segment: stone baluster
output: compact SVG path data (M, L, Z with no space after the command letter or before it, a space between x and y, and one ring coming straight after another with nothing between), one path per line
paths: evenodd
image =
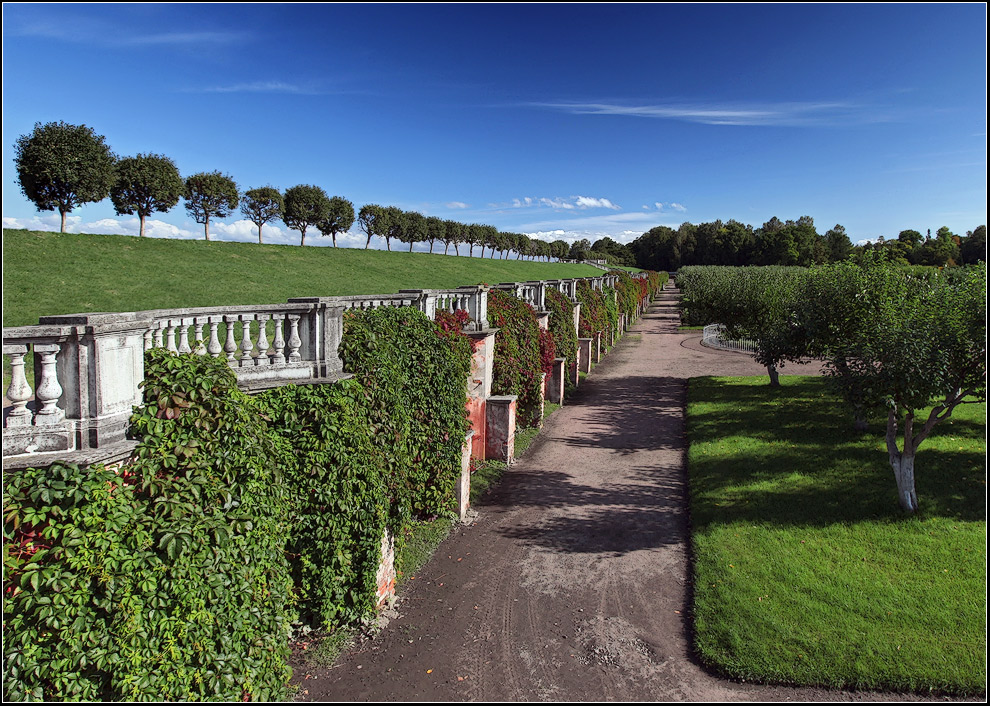
M251 322L255 316L248 314L240 316L242 324L241 356L239 362L240 366L251 366L255 365L255 360L252 355L254 344L251 338Z
M210 335L206 350L209 355L213 358L219 357L223 349L219 341L218 332L219 323L221 322L222 317L209 317Z
M273 343L274 355L272 361L273 364L278 365L284 364L286 360L284 353L285 343L283 336L283 315L279 314L273 314L274 330L274 338Z
M57 379L56 364L56 355L60 349L59 344L35 344L34 349L35 353L40 359L40 378L35 394L39 407L36 412L34 422L36 426L54 425L64 420L64 412L56 406L63 391Z
M164 339L163 341L165 323L160 321L156 323L156 328L154 332L154 348L160 348L164 347Z
M270 363L268 355L269 343L267 337L266 329L267 323L270 317L263 314L256 317L259 323L259 330L257 346L257 354L255 361L255 366L264 366Z
M194 324L194 337L196 346L194 350L195 354L201 356L206 355L207 351L203 336L205 323L203 319L196 317Z
M238 318L236 315L228 315L224 317L226 329L226 340L224 346L224 350L229 363L233 366L236 362L235 355L238 349L238 347L235 341L234 324Z
M3 347L3 353L11 357L11 381L6 393L6 397L12 404L13 408L6 419L5 426L9 427L24 426L29 426L31 422L31 412L26 406L32 395L32 391L24 372L24 360L29 348L25 345L12 345Z
M168 320L165 335L168 350L173 353L177 353L178 351L175 338L176 328L176 323L172 320Z
M190 324L189 320L182 320L178 328L179 334L178 352L181 354L187 354L193 352L189 342L188 333L191 324Z
M288 317L290 328L290 335L288 340L289 354L288 359L290 363L301 362L301 357L299 351L302 341L299 335L299 315L290 314Z
M153 348L153 338L152 329L150 328L145 331L143 335L144 341L144 351L146 352Z

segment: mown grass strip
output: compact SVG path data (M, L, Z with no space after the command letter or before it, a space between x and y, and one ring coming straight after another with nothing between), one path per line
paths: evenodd
M918 454L917 485L922 510L914 517L901 515L884 445L882 420L874 420L868 435L853 433L851 415L827 390L821 378L785 377L779 390L768 387L764 378L696 378L691 381L688 410L690 494L694 558L694 617L696 648L704 661L723 674L753 681L971 695L986 692L986 405L960 407L922 446Z
M159 239L114 235L71 234L3 229L3 326L36 325L39 316L93 312L141 311L146 309L280 303L291 297L394 293L399 289L448 288L481 283L600 276L605 272L593 266L468 257L462 245L462 256L338 248Z

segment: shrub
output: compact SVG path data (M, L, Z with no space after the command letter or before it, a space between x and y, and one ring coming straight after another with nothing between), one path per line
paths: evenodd
M533 308L518 298L499 290L489 291L488 317L492 326L499 329L495 339L495 347L492 392L497 395L517 395L517 417L521 426L537 426L541 423L540 403L542 399L542 382L543 362L541 356L541 342L539 326Z

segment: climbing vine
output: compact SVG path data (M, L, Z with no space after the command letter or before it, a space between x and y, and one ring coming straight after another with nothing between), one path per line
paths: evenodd
M501 290L491 290L488 296L488 318L492 326L499 329L495 341L492 392L497 395L517 395L517 418L520 426L538 426L541 420L542 380L544 357L541 352L541 341L540 330L534 310L529 304Z
M566 358L569 364L576 360L577 348L577 335L574 325L573 303L563 294L554 288L548 288L546 295L546 305L550 313L549 330L553 337L557 356Z

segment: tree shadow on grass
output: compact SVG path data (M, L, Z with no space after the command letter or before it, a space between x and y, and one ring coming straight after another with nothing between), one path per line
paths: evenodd
M822 526L837 523L904 519L896 500L896 487L883 440L884 426L876 422L865 435L853 431L847 408L828 395L823 380L808 379L791 388L772 389L758 386L720 385L699 379L692 386L688 436L692 445L689 457L693 525L700 528L711 522L727 523L736 521L779 525ZM916 466L916 484L921 507L917 517L938 516L973 522L986 518L985 455L980 451L947 448L942 439L983 436L983 426L970 419L955 419L940 425L919 449Z

